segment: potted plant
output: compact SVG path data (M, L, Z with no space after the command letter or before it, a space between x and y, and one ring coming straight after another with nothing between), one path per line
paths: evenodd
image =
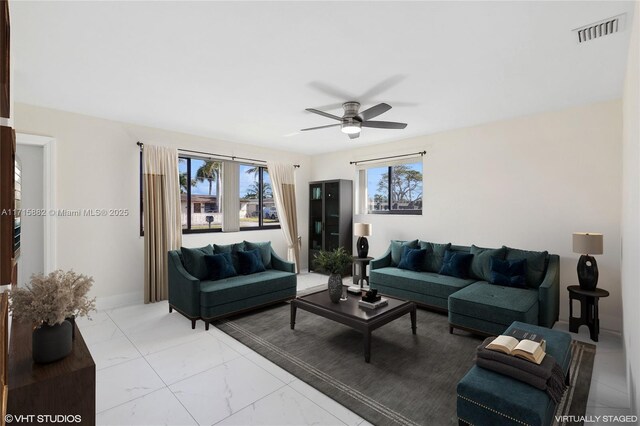
M314 267L321 272L330 274L329 276L328 287L330 299L334 303L338 303L342 295L342 274L352 262L352 256L348 254L342 246L332 251L321 251L314 257Z
M10 292L11 305L10 309L15 320L27 322L33 325L34 330L32 336L32 355L35 362L42 363L52 362L63 358L71 352L73 324L66 319L78 316L88 316L89 312L95 309L95 298L91 299L87 298L87 294L93 283L93 278L70 271L57 270L47 275L33 275L29 284L22 288L18 288Z

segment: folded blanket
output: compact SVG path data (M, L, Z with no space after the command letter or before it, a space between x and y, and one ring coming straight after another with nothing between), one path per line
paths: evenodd
M564 372L552 356L546 355L540 365L528 361L523 359L485 348L495 337L489 337L477 349L476 364L480 367L491 370L523 382L542 390L546 391L550 398L557 404L561 399L566 389Z

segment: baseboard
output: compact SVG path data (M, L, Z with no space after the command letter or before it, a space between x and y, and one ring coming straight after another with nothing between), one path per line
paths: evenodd
M143 303L143 295L138 292L131 292L129 293L125 293L109 296L96 297L96 307L98 311Z

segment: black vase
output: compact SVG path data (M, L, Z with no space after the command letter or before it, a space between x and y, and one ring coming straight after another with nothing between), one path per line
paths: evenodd
M599 274L596 260L593 256L585 255L581 255L577 267L577 271L579 283L580 287L585 290L595 290L598 280Z
M64 320L68 321L71 324L72 328L71 327L72 333L72 340L76 339L75 338L75 315L71 315Z
M35 363L50 363L62 359L71 353L72 347L72 324L66 320L60 324L50 325L44 324L33 331L32 338L32 356Z
M357 245L357 249L358 257L361 258L365 258L368 256L368 252L369 248L368 241L365 237L359 237L356 244Z

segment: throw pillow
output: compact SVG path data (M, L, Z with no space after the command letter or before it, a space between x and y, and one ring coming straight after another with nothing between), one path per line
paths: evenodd
M465 278L468 276L469 268L473 255L470 253L458 252L450 250L447 250L444 255L442 267L438 274L451 276L459 278Z
M527 261L526 259L514 260L503 260L497 257L495 257L490 260L491 266L491 283L506 286L525 288L527 288L526 277Z
M474 256L471 262L470 272L471 277L490 282L492 274L491 263L492 259L496 258L500 260L504 260L506 253L506 249L504 248L495 249L483 248L472 245L470 251Z
M445 252L451 248L451 243L442 244L422 241L420 241L420 249L428 249L424 259L424 263L422 267L423 271L433 272L438 273L442 267Z
M244 241L244 243L246 250L250 250L259 249L261 254L262 262L266 269L272 269L271 262L271 242L254 242Z
M211 245L206 245L208 246L197 248L191 248L181 247L181 251L184 267L192 276L201 280L208 278L209 272L204 257L206 255L211 255L215 254Z
M214 244L214 250L215 254L230 253L231 255L233 265L236 271L239 271L239 262L237 252L245 250L245 246L244 241L240 243L230 244L226 245L222 245Z
M544 279L546 272L548 253L547 251L539 252L516 249L505 247L507 251L505 260L513 260L526 259L527 263L526 278L527 286L533 288L538 288Z
M230 253L220 253L222 254L205 255L204 258L209 270L209 279L214 281L230 277L236 276L237 272L233 266L231 255Z
M403 250L403 247L407 246L408 247L414 249L418 247L418 239L411 241L391 240L391 266L397 266L400 262Z
M406 246L405 245L398 267L400 269L405 269L420 272L424 261L424 257L428 251L425 249L412 249Z
M267 269L263 266L261 254L259 249L252 250L246 251L241 251L237 252L241 274L247 275L259 272L263 272Z

